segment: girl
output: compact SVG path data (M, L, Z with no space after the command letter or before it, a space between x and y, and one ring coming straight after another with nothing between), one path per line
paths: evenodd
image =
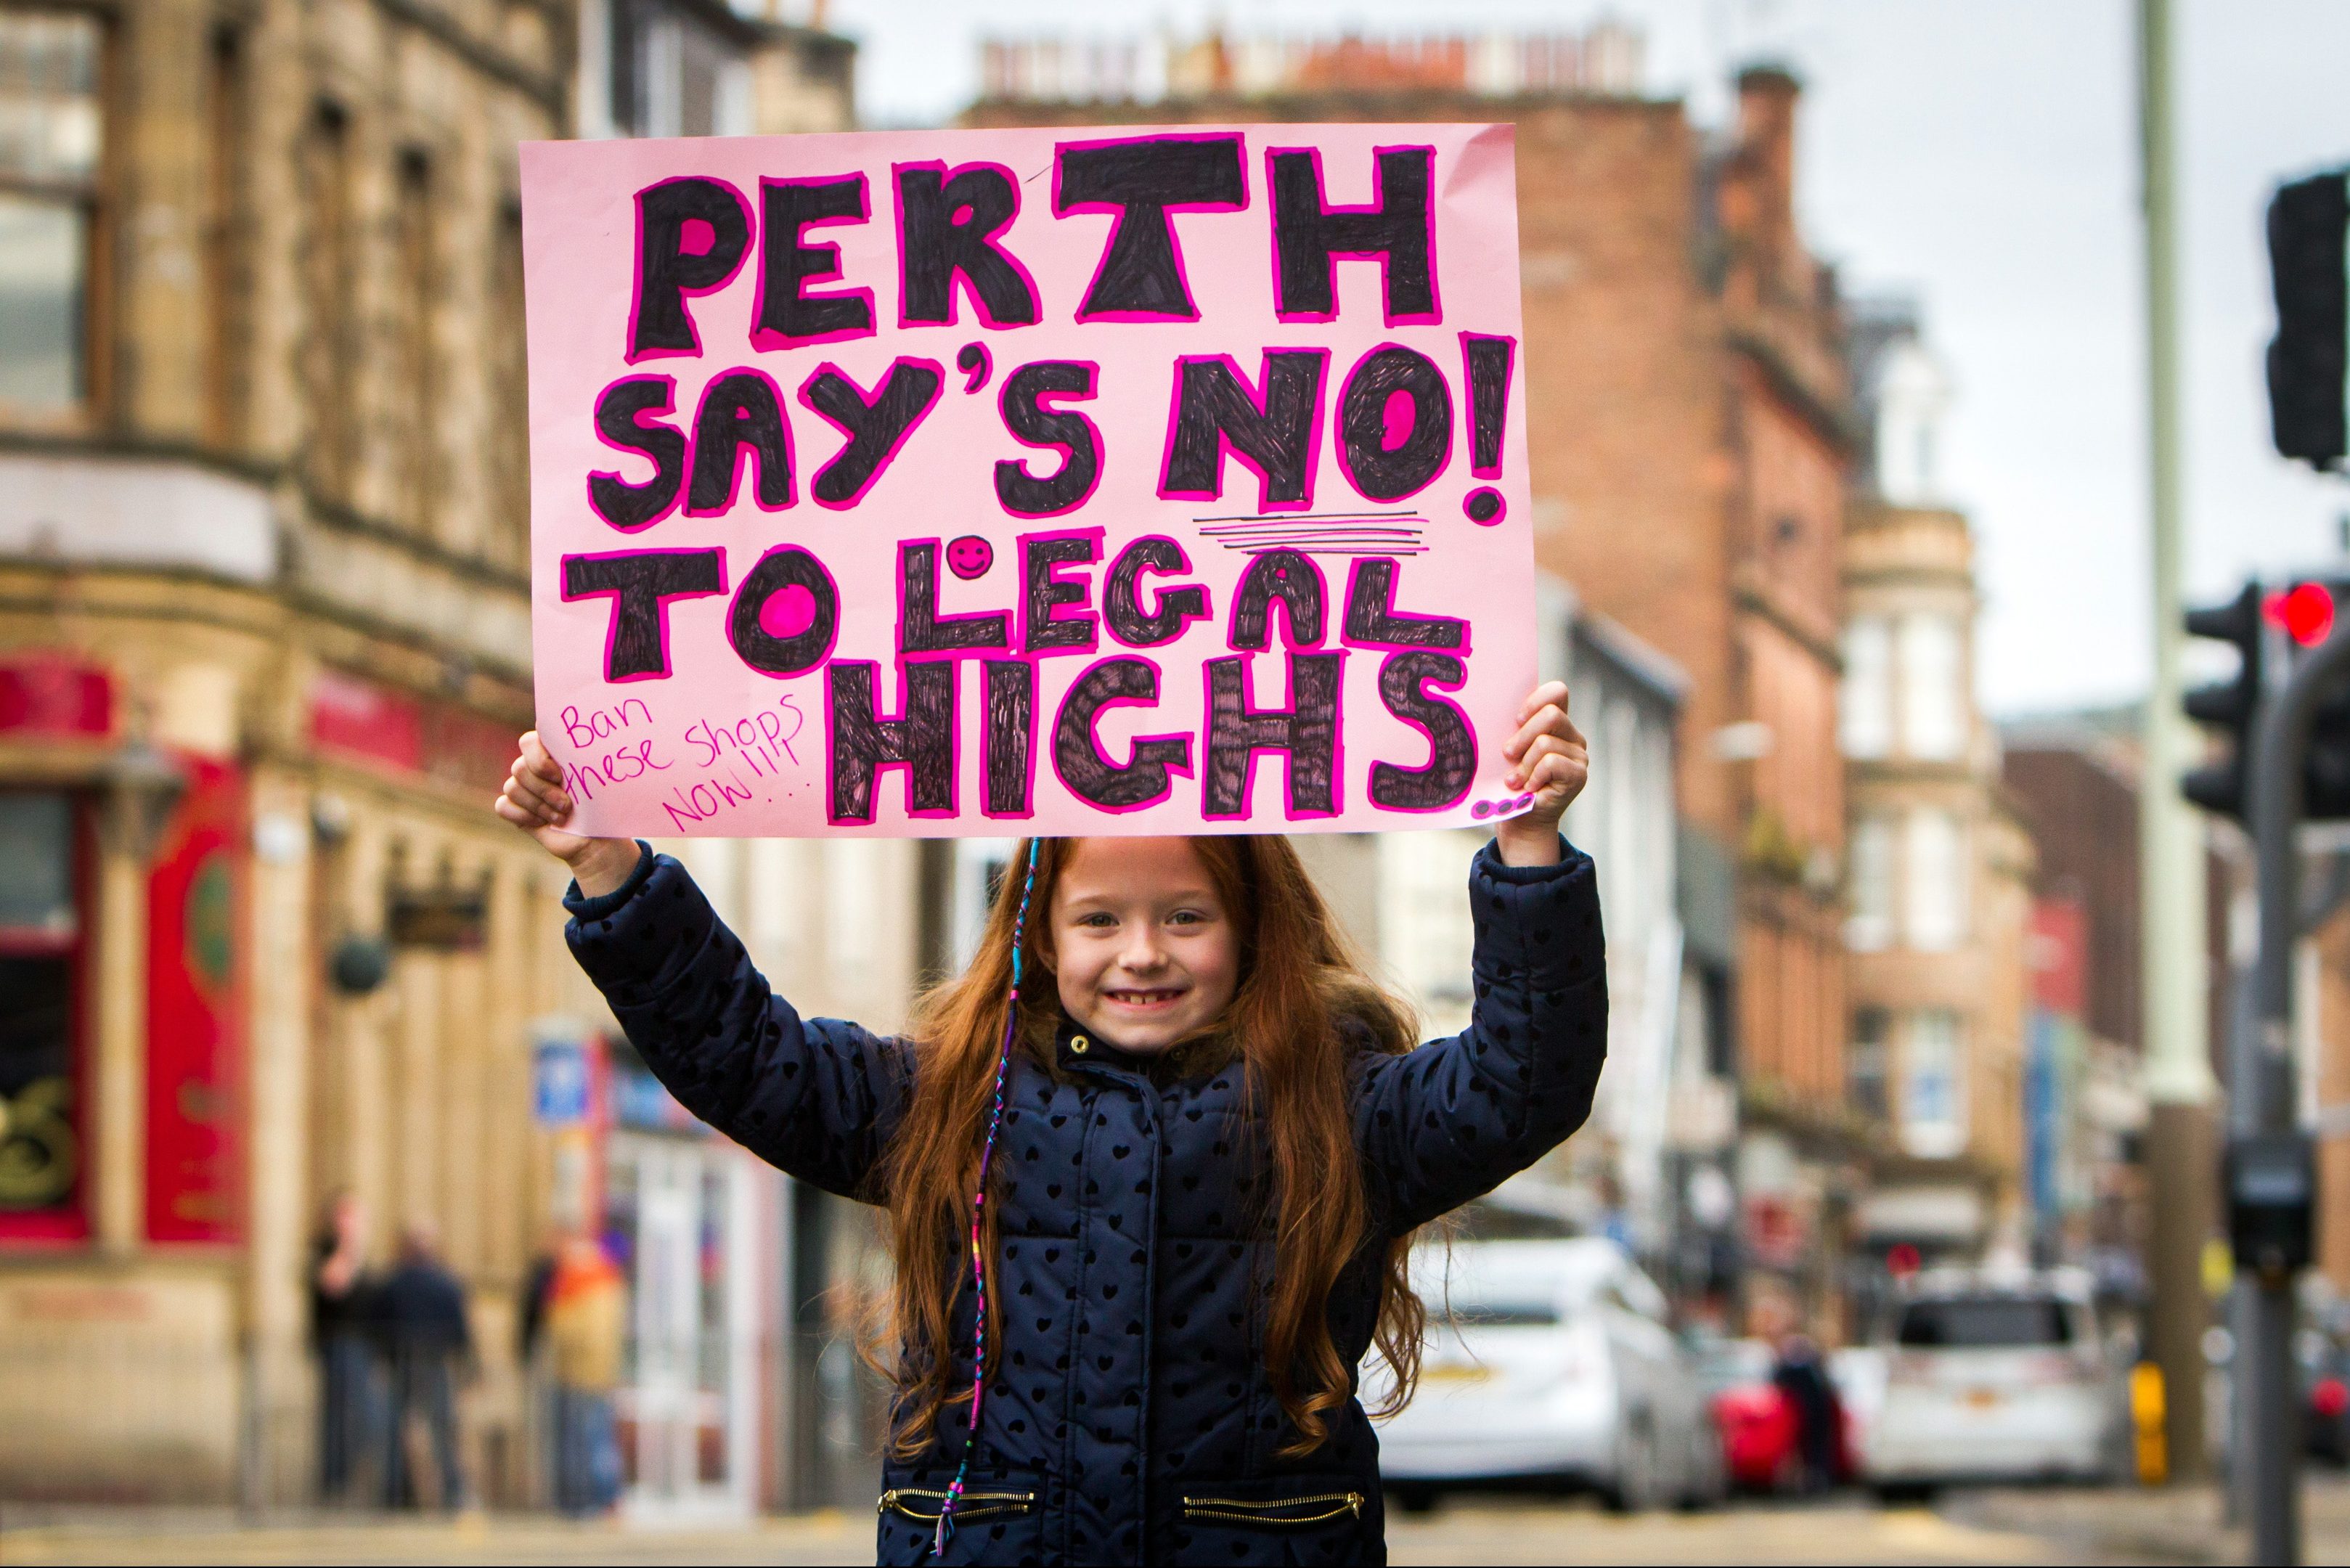
M558 767L530 733L495 809L571 866L569 944L645 1060L688 1109L762 1157L827 1190L887 1206L892 1217L897 1391L879 1505L879 1562L1382 1563L1386 1559L1376 1441L1356 1392L1357 1365L1375 1345L1409 1394L1426 1315L1404 1272L1411 1232L1540 1158L1586 1118L1605 1050L1603 947L1591 862L1556 832L1588 769L1563 684L1532 692L1504 753L1533 809L1501 824L1471 868L1475 1005L1465 1034L1413 1048L1406 1012L1355 967L1293 848L1279 836L1032 840L1014 864L969 970L923 997L907 1037L884 1039L838 1020L805 1020L770 990L677 861L636 843L573 835Z

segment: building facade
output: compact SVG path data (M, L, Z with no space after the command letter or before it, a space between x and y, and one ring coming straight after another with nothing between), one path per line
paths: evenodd
M278 1501L308 1497L317 1473L307 1292L319 1205L345 1190L367 1206L379 1264L402 1231L428 1233L467 1286L482 1376L463 1397L464 1456L477 1490L494 1505L538 1499L539 1420L516 1334L529 1268L559 1227L598 1226L629 1252L636 1294L624 1416L635 1501L650 1511L733 1511L822 1491L792 1447L823 1424L821 1376L841 1374L841 1324L792 1285L843 1277L826 1254L839 1226L747 1158L670 1116L562 948L559 867L485 809L532 715L518 141L589 131L781 130L847 124L850 46L815 28L685 0L421 6L400 0L0 2L0 1496ZM914 975L920 857L908 846L695 846L696 864L809 1005L891 1021ZM759 901L758 876L831 908L844 936ZM551 1091L550 1063L601 1085L584 1098ZM712 1306L702 1266L715 1256L726 1285Z
M472 1287L485 1365L473 1426L476 1472L494 1476L518 1452L525 1418L510 1326L551 1176L530 1125L531 1024L574 1005L553 909L556 867L484 812L530 711L521 423L520 256L514 144L565 129L560 12L534 3L476 17L386 4L150 0L135 5L0 5L0 835L8 841L0 992L9 1168L38 1169L0 1196L0 1486L14 1495L289 1499L307 1491L312 1425L305 1285L315 1211L328 1190L357 1191L373 1212L379 1258L400 1229L429 1229Z
M1980 607L1968 519L1948 503L1937 461L1948 383L1906 306L1863 312L1854 358L1870 420L1866 486L1847 518L1841 741L1848 763L1851 818L1846 940L1853 957L1847 1101L1877 1137L1876 1180L1856 1216L1856 1237L1876 1255L1904 1245L1924 1257L1973 1260L1996 1241L2018 1247L2029 1234L2025 1126L2032 845L2001 791L1998 739L1974 701L1974 632Z

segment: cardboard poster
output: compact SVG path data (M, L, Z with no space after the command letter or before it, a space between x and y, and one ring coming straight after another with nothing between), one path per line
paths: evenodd
M539 725L593 834L816 836L1363 830L1477 823L1518 810L1498 753L1536 670L1511 128L1419 124L973 130L527 144L523 150L533 499L533 614Z

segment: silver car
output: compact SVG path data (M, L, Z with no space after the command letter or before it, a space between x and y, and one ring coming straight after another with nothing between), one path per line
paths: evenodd
M1427 1506L1441 1489L1502 1482L1555 1484L1594 1489L1610 1507L1630 1511L1668 1503L1710 1504L1724 1490L1721 1450L1703 1401L1692 1358L1667 1324L1665 1298L1620 1246L1605 1239L1467 1241L1422 1247L1413 1257L1413 1280L1430 1313L1418 1396L1381 1433L1381 1470L1392 1497L1406 1510ZM1383 1393L1384 1367L1374 1360L1366 1370L1366 1403Z

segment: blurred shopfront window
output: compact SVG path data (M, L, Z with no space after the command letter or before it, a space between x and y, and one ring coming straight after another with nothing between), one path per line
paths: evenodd
M84 814L73 796L62 792L0 792L0 1240L74 1240L87 1233L83 1208L81 995L86 940L81 891L86 865Z

